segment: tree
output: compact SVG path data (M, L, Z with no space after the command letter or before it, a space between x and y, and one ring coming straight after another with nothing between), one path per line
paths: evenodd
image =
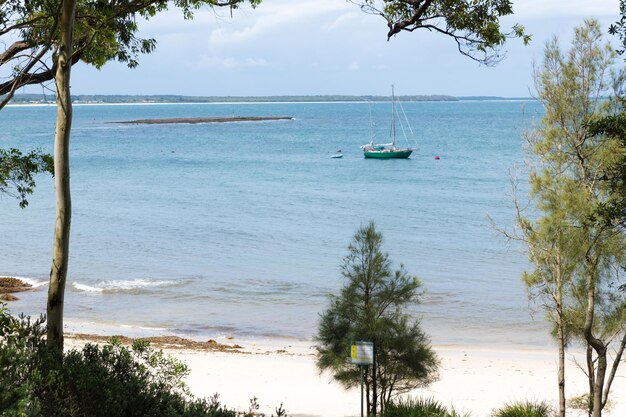
M35 174L45 172L53 173L53 161L52 156L38 151L34 151L24 154L17 149L13 148L6 150L0 148L0 192L18 199L20 207L25 208L28 204L27 196L33 193L35 182L33 176Z
M554 326L552 332L558 347L558 364L557 379L559 395L558 412L559 417L565 417L566 404L565 365L565 350L568 344L566 329L568 325L565 313L568 287L571 282L578 257L573 251L571 243L573 232L566 221L566 213L561 204L567 196L562 188L561 175L563 167L563 158L547 159L541 165L541 174L537 173L531 177L530 197L536 202L536 208L541 211L551 213L533 221L523 212L517 199L515 203L517 214L517 224L520 231L519 235L510 237L524 242L527 246L529 259L534 270L524 273L522 279L526 286L530 298L540 304L546 313L548 321ZM538 157L545 156L540 147L535 147Z
M459 52L483 64L492 65L502 60L504 56L501 52L501 48L507 39L520 37L526 45L531 39L530 35L526 34L523 27L518 24L514 25L510 32L502 32L500 25L500 18L513 14L512 4L510 0L350 0L366 12L382 16L386 20L389 30L387 34L388 39L404 31L411 32L421 29L437 32L450 37L456 42Z
M72 107L70 91L71 67L81 60L100 68L109 60L116 59L133 67L137 65L136 57L141 53L150 53L156 44L153 39L144 40L136 37L138 26L135 20L139 17L148 18L167 8L170 3L166 0L134 0L127 2L88 0L38 0L28 1L11 0L0 3L0 36L5 36L9 39L17 39L0 54L0 67L12 66L11 75L0 86L0 95L4 95L0 108L5 106L19 87L31 84L40 84L54 79L57 105L57 118L54 151L54 159L56 202L56 216L53 246L53 254L47 308L47 342L58 351L63 350L63 313L65 284L68 270L71 209L69 145L72 119ZM194 10L202 6L225 6L236 8L241 3L248 2L255 7L261 0L175 0L172 5L181 9L186 18L192 18Z
M365 340L374 342L374 365L366 372L365 383L368 415L374 415L385 408L396 395L430 383L436 379L439 360L430 346L429 339L420 328L419 321L411 319L402 309L417 302L421 283L416 277L408 275L402 266L397 271L392 271L389 254L382 252L382 235L376 231L375 224L371 222L366 226L359 228L348 248L349 253L343 260L342 275L346 281L339 296L330 296L330 307L321 315L317 337L317 365L320 371L329 370L333 372L334 378L346 387L353 387L360 383L360 370L348 362L351 343L357 340Z
M56 86L57 119L54 146L56 213L53 243L53 253L47 302L47 340L50 346L61 352L63 351L63 313L65 288L69 259L69 247L71 216L70 170L69 147L72 119L72 105L70 91L70 86L73 46L74 21L76 5L76 0L62 0L60 4L59 29L60 33L57 49L55 82Z
M535 163L530 172L532 216L522 212L518 203L518 224L534 270L523 277L532 295L537 296L547 311L554 328L559 346L559 415L565 416L564 350L570 340L580 340L586 348L586 372L589 384L589 416L600 417L608 399L611 386L626 344L626 295L623 291L623 266L626 261L624 228L617 223L597 215L614 200L613 186L604 179L608 168L617 166L625 151L623 142L615 135L591 127L600 117L614 117L621 110L612 88L621 90L622 77L610 79L610 71L615 62L615 53L608 44L604 44L598 22L588 19L583 26L576 28L571 49L566 53L561 52L556 38L546 45L542 67L535 69L535 81L538 98L545 110L541 126L531 140L531 156ZM610 356L611 347L616 354Z
M138 19L146 20L171 7L179 8L185 17L191 19L195 10L204 7L229 7L233 10L246 2L256 7L262 0L177 0L170 2L166 0L133 0L122 2L114 0L76 0L76 12L72 20L73 30L73 47L69 59L72 65L81 61L99 68L112 59L125 63L132 69L138 65L139 54L152 52L156 46L156 39L145 39L138 37ZM10 72L0 84L0 96L4 96L0 104L0 108L7 104L20 87L28 85L38 85L54 80L57 72L60 35L62 31L60 18L63 4L62 0L8 0L0 3L0 36L11 40L0 54L0 68L10 68Z

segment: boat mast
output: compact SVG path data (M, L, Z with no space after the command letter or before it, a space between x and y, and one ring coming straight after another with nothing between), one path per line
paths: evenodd
M396 132L395 111L395 101L394 86L392 83L392 110L391 114L392 114L391 128L391 132L392 146L395 147L396 136Z
M370 128L370 144L374 144L375 137L374 124L372 117L371 101L368 101L369 110Z

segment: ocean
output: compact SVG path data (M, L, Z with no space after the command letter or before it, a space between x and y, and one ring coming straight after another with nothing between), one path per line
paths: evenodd
M115 105L75 105L71 149L73 216L65 316L67 331L118 333L133 335L175 334L193 338L252 338L279 337L309 340L316 332L319 315L343 284L339 266L358 227L373 220L384 237L384 246L396 267L401 264L425 283L422 302L410 309L436 344L545 346L550 341L542 311L533 311L520 278L528 263L522 247L505 239L491 226L489 216L500 228L514 227L510 172L524 165L523 134L542 111L534 101L463 101L402 103L414 131L411 141L418 148L408 160L364 160L360 146L370 141L370 108L376 136L384 142L389 130L390 103L265 103ZM37 287L9 305L11 311L37 315L45 312L55 213L52 177L41 174L27 209L20 209L14 199L0 195L0 274L25 278ZM13 106L0 110L0 147L52 151L56 110L54 106ZM294 120L204 124L129 125L117 121L152 118L221 116L291 116ZM523 173L519 180L522 199L528 187ZM329 158L340 149L344 158Z

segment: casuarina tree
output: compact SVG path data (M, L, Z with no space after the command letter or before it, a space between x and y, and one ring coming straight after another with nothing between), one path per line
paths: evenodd
M623 161L625 150L619 126L599 127L599 120L618 120L623 112L623 102L619 97L625 78L619 74L610 76L615 63L616 54L608 44L603 42L599 24L596 20L589 20L576 29L570 50L564 53L555 38L546 45L543 62L534 70L537 96L545 111L540 127L530 137L530 192L532 212L525 212L517 201L519 238L526 243L533 270L523 276L529 292L546 310L559 346L559 416L565 416L565 349L570 341L579 341L586 349L585 373L588 380L587 410L590 416L600 417L609 397L611 388L626 345L626 295L624 291L624 274L626 238L624 232L619 181L614 173Z
M416 277L409 275L403 266L393 271L389 255L382 250L383 235L376 230L376 225L372 222L359 228L349 246L341 268L345 283L339 295L330 297L330 305L320 318L319 329L316 337L317 347L317 365L320 371L330 370L336 380L348 388L358 385L361 377L359 368L349 362L350 348L353 341L364 340L374 342L374 364L367 369L364 380L368 415L374 415L383 411L396 395L430 383L438 377L439 360L430 345L428 336L421 330L419 321L406 312L406 308L416 304L421 293L421 283Z

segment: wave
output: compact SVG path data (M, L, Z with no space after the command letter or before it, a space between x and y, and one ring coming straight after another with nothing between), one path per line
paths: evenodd
M168 287L180 285L180 281L168 280L158 280L136 279L134 280L118 280L100 281L93 285L82 284L77 282L72 282L72 288L77 291L81 292L98 293L133 292L140 290L149 289L155 287Z

